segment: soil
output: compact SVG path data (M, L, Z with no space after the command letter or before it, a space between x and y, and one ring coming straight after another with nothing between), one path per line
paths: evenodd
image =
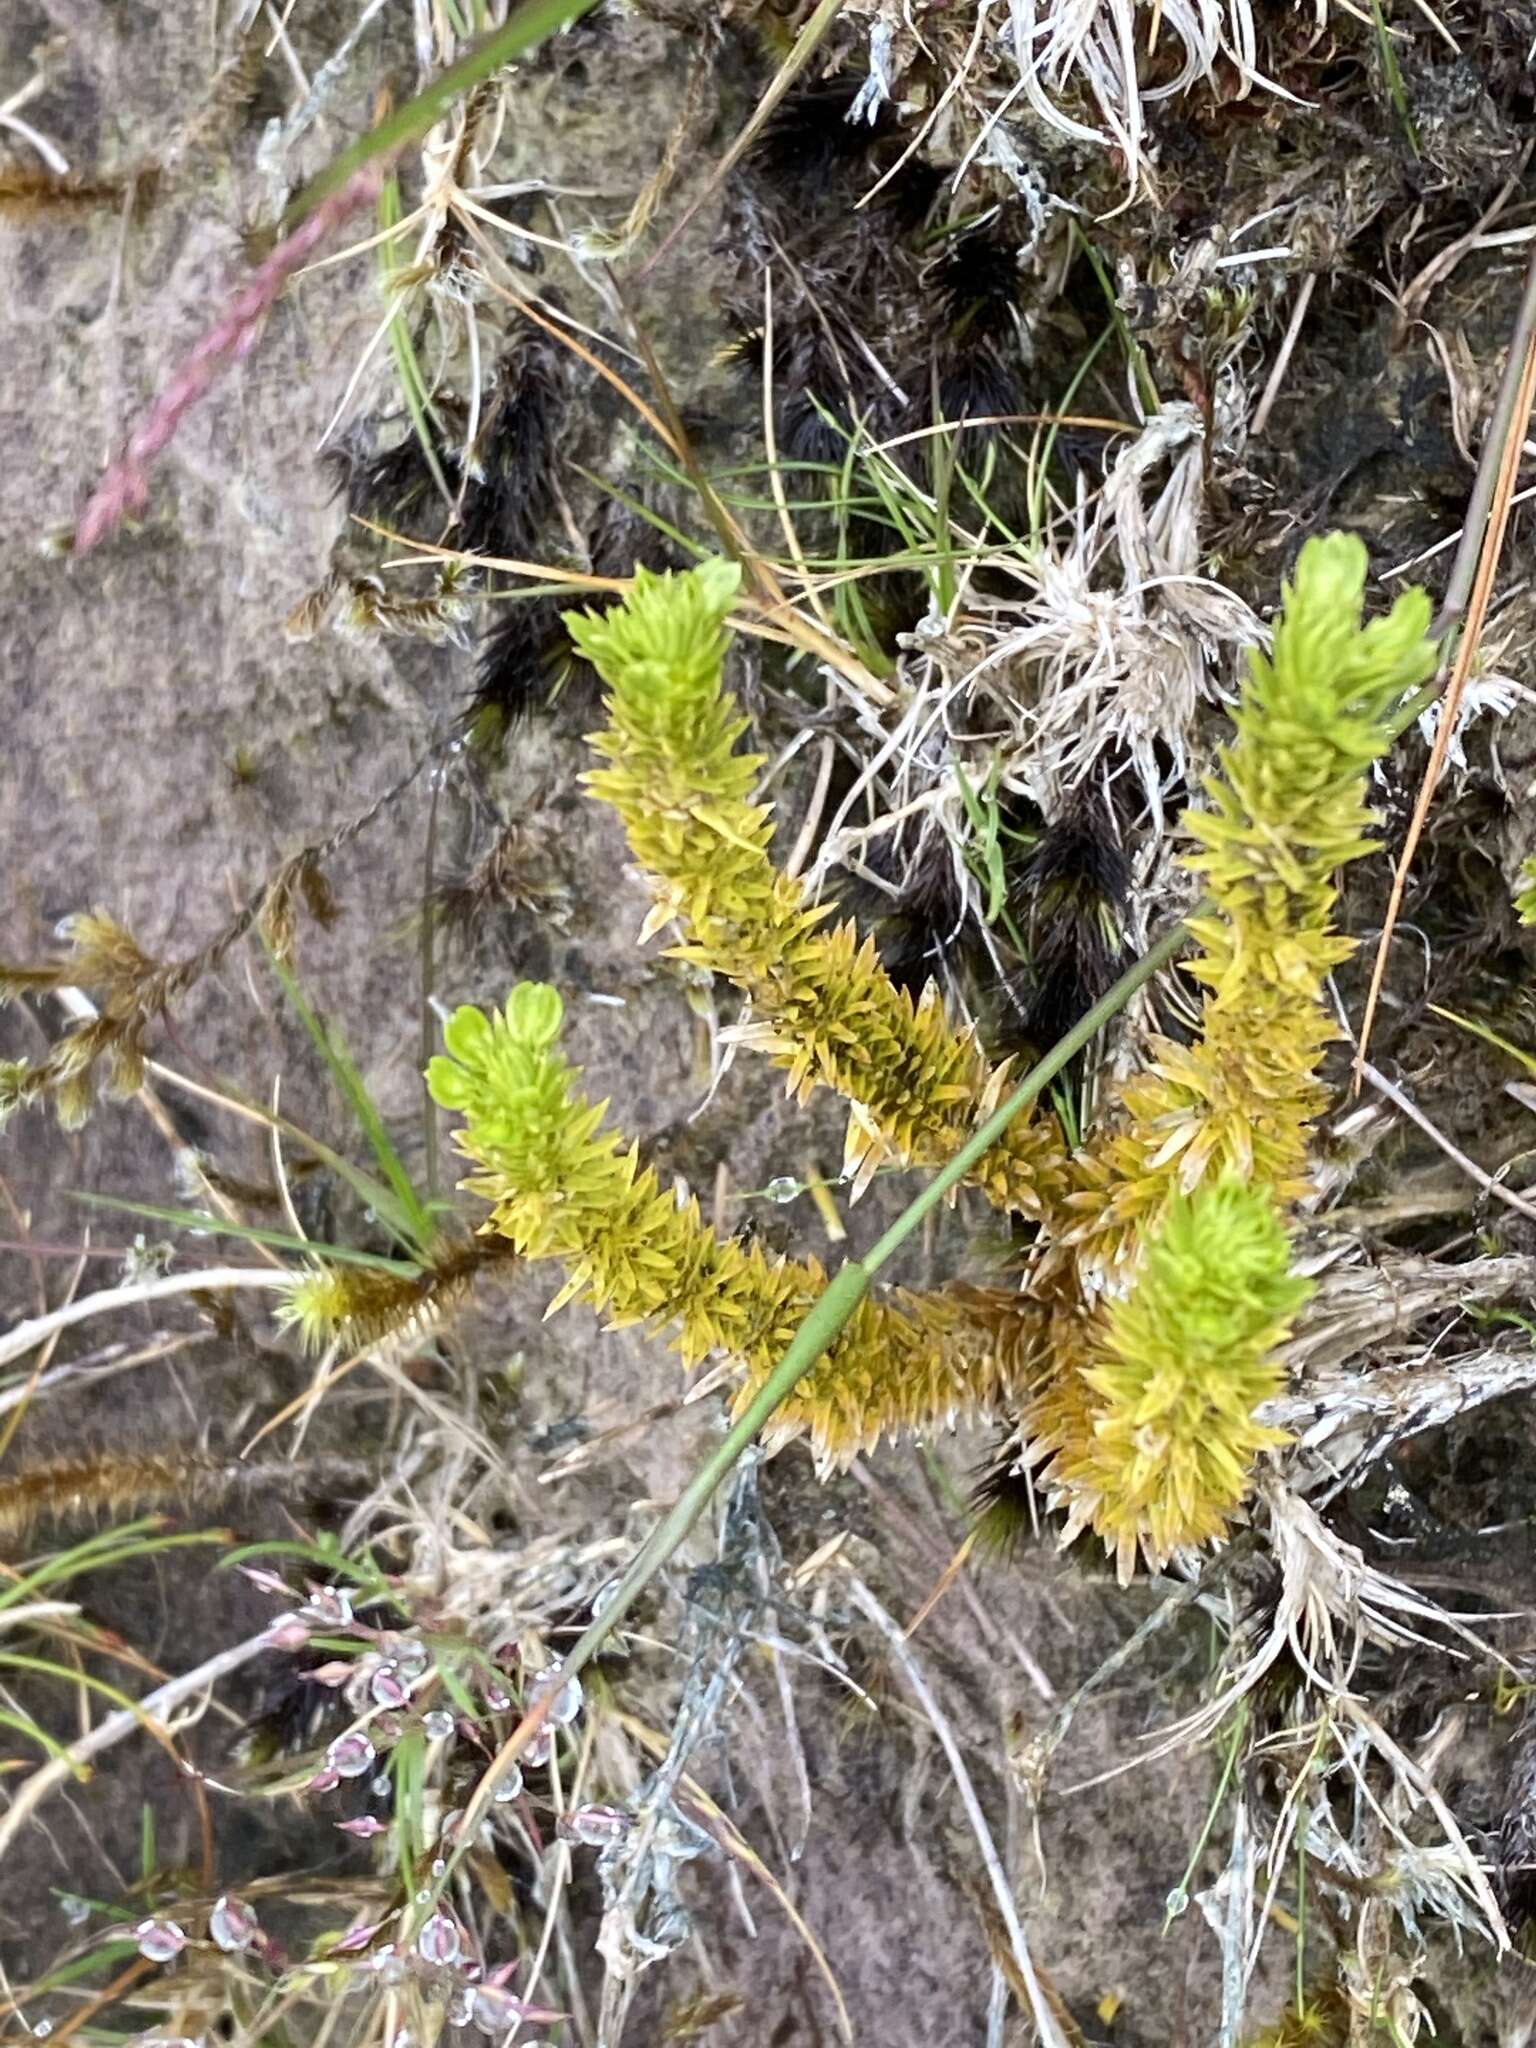
M310 272L269 317L256 348L184 422L134 526L79 562L44 552L147 399L206 328L244 260L241 231L269 214L255 161L264 123L291 105L292 83L275 57L248 99L135 197L1 210L0 407L1 714L0 956L46 958L61 918L99 904L164 959L195 952L284 859L370 810L450 732L472 685L472 657L450 645L285 636L284 622L323 575L346 522L316 449L380 315L367 257ZM482 920L468 948L440 946L435 989L444 1002L495 1002L518 977L549 979L567 994L570 1052L652 1160L709 1199L722 1167L734 1193L839 1161L838 1108L787 1104L771 1071L738 1057L708 1100L708 1031L684 977L635 943L649 901L612 816L578 795L585 707L573 700L523 733L482 790L427 767L327 864L339 916L300 935L303 986L335 1021L411 1165L422 1167L420 910L426 874L466 869L486 849L486 799L531 827L561 904ZM1512 164L1530 93L1510 55L1530 40L1518 8L1461 9L1462 56L1415 34L1405 76L1422 154L1410 162L1383 115L1365 132L1258 98L1246 154L1196 92L1158 108L1161 160L1179 169L1161 211L1143 200L1102 232L1150 280L1210 224L1257 213L1267 182L1302 167L1370 218L1325 277L1264 442L1223 485L1228 580L1267 605L1298 539L1331 523L1362 532L1376 560L1401 562L1456 526L1470 482L1439 369L1377 288L1426 260L1403 250L1418 179L1425 249L1470 224ZM1034 1832L1014 1757L1051 1715L1015 1644L1064 1699L1145 1619L1153 1597L1043 1546L962 1575L915 1639L1015 1876L1032 1950L1085 2039L1126 2048L1200 2048L1219 2039L1220 1949L1198 1906L1164 1916L1206 1826L1220 1759L1202 1751L1105 1777L1197 1698L1211 1650L1204 1622L1175 1624L1076 1716ZM764 1682L699 1768L825 1950L860 2043L990 2042L991 1968L975 1847L932 1732L887 1674L876 1719L808 1662L793 1677L812 1811L802 1818L788 1732ZM630 1503L672 1498L719 1427L707 1401L629 1429L564 1486L536 1483L558 1453L683 1392L675 1359L575 1308L543 1322L546 1285L499 1277L455 1331L436 1393L509 1375L491 1416L515 1496L563 1535L618 1530ZM46 59L48 89L27 111L82 173L123 180L187 131L226 47L210 8L12 3L0 28L0 99ZM654 166L700 47L698 25L650 8L605 17L523 68L511 86L498 175L605 194L614 219ZM138 1309L113 1335L198 1330L198 1347L29 1412L4 1459L183 1449L230 1461L311 1372L244 1307L230 1324ZM711 458L754 453L757 394L714 360L742 282L730 211L704 180L770 75L759 48L731 26L663 223L702 209L632 299L678 402ZM1447 793L1405 914L1458 969L1434 986L1441 1007L1485 1006L1529 965L1503 903L1529 842L1530 710L1470 741L1471 766ZM13 1981L37 1973L65 1940L58 1893L121 1897L133 1886L146 1804L166 1868L196 1862L198 1814L162 1753L128 1743L27 1833L0 1869L0 1948ZM784 1911L712 1856L686 1874L696 1938L644 1980L631 2039L679 2038L688 2001L721 1993L740 2002L702 2038L763 2048L836 2041L834 2002ZM989 1446L968 1433L824 1484L797 1449L763 1469L763 1516L792 1564L844 1528L887 1608L907 1620L954 1554L961 1496ZM27 1112L6 1133L3 1181L38 1244L117 1246L161 1227L79 1207L79 1190L159 1203L181 1201L165 1136L133 1102L105 1105L77 1135ZM154 1048L192 1074L226 1076L341 1148L356 1144L308 1041L257 953L240 949L196 987ZM1515 1525L1495 1554L1451 1541L1449 1565L1524 1603L1531 1501L1506 1482L1533 1454L1529 1404L1486 1412L1404 1468L1441 1530ZM1427 1010L1415 947L1400 945L1389 990L1390 1047L1447 1133L1491 1167L1530 1147L1529 1111L1501 1092L1512 1070ZM389 1444L393 1395L383 1381L337 1393L264 1483L176 1504L183 1522L261 1538L339 1524L346 1502L329 1465ZM87 1607L165 1671L183 1670L265 1624L271 1603L196 1551L93 1580ZM218 1883L362 1863L319 1816L216 1804ZM1490 389L1519 296L1519 250L1477 259L1430 307L1440 336ZM292 166L307 175L363 127L378 88L413 89L410 9L388 8ZM1518 1986L1449 1950L1432 1998L1445 2044L1506 2048ZM158 1090L177 1133L237 1177L266 1178L265 1142L192 1099ZM618 399L592 382L570 431L573 457L622 477L636 437ZM0 1304L9 1319L60 1297L72 1264L0 1252ZM794 1253L836 1256L805 1197L736 1211ZM1038 338L1040 392L1060 390L1092 300L1076 287ZM1375 1155L1360 1196L1454 1177L1416 1136ZM985 1217L962 1206L902 1276L923 1283L963 1270ZM357 12L317 0L293 12L292 46L311 77ZM1343 95L1371 63L1371 31L1346 28L1306 84ZM44 1005L0 1012L0 1054L37 1054L52 1016ZM1195 300L1149 305L1140 338L1162 365ZM234 1718L258 1712L276 1675L266 1659L220 1690ZM882 1182L851 1219L855 1249L896 1212L903 1190ZM1469 1800L1494 1825L1503 1747L1491 1741ZM810 797L802 758L777 791L787 844ZM231 1725L209 1714L191 1741L210 1769L229 1753ZM1254 2011L1283 2000L1293 1952L1282 1937ZM304 1190L314 1229L347 1212L344 1189ZM1529 1227L1484 1208L1474 1224L1528 1250ZM1529 678L1516 591L1506 672ZM1198 1893L1222 1864L1219 1829L1187 1882ZM1400 829L1420 755L1388 792ZM108 1285L120 1262L97 1255L76 1284ZM73 1332L52 1362L83 1356L96 1339ZM1197 385L1205 339L1183 351Z

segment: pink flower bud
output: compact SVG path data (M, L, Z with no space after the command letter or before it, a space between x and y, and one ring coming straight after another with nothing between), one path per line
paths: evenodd
M387 1831L387 1823L374 1816L365 1815L334 1824L339 1830L360 1839L372 1839Z
M489 1983L475 1988L471 2008L471 2021L480 2031L493 2036L503 2036L518 2022L553 2023L566 2016L555 2010L533 2006L518 1998L501 1986Z
M309 1642L311 1632L307 1624L296 1614L288 1614L275 1618L264 1632L267 1641L274 1648L286 1651L296 1651L302 1648Z
M378 1931L381 1923L358 1923L344 1933L333 1946L332 1954L353 1954L365 1949Z
M275 1594L287 1596L289 1592L286 1582L277 1574L263 1568L243 1565L238 1568L247 1579L261 1590Z

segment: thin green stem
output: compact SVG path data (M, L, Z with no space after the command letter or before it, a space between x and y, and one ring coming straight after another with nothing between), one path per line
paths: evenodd
M428 133L454 101L546 37L571 25L593 6L596 0L526 0L507 20L404 105L390 113L321 171L289 206L283 222L285 233L293 230L324 199L343 187L354 174L373 161L391 156Z
M438 771L431 777L424 856L423 896L420 938L420 1063L422 1071L423 1120L428 1201L436 1201L440 1192L440 1171L437 1110L424 1076L435 1045L435 1016L433 1005L436 977L435 954L436 919L435 890L435 868L442 772Z
M871 1274L922 1225L924 1220L970 1172L988 1150L1000 1140L1013 1120L1174 955L1185 940L1186 929L1183 923L1175 926L1132 965L1070 1031L1036 1065L947 1165L933 1177L880 1239L862 1263Z
M1181 922L1139 958L1071 1031L1039 1062L951 1160L918 1195L865 1258L845 1262L807 1314L777 1366L642 1545L596 1617L563 1660L557 1678L510 1735L488 1767L469 1802L458 1832L462 1843L471 1843L493 1799L496 1783L543 1722L556 1691L594 1658L655 1576L684 1541L739 1458L799 1381L833 1344L868 1291L875 1273L971 1170L1048 1083L1176 952L1187 934ZM439 1878L437 1891L449 1882L462 1848Z
M1295 1957L1296 2005L1299 2014L1306 2009L1306 1931L1307 1899L1306 1884L1308 1807L1304 1799L1299 1803L1297 1823L1297 1928Z

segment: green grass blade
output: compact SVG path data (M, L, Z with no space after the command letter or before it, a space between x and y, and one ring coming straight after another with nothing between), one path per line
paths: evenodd
M39 1745L50 1759L57 1760L65 1757L67 1748L41 1727L24 1715L0 1708L0 1728L6 1728ZM76 1775L83 1779L87 1774L84 1766L76 1766Z
M596 0L525 0L509 19L406 103L383 118L367 134L333 160L293 201L284 218L284 229L290 232L324 199L341 189L360 169L396 153L427 134L456 100L556 31L570 26L593 6Z
M313 1010L285 965L273 958L273 968L285 992L349 1106L392 1193L388 1211L396 1231L426 1257L437 1231L430 1212L412 1183L360 1073L338 1037Z
M227 1220L210 1213L73 1190L72 1198L88 1205L133 1215L214 1237L228 1237L334 1263L356 1265L413 1279L424 1270L418 1262L396 1259L340 1245L301 1238L288 1232Z
M451 512L456 499L442 468L432 430L427 390L405 311L405 296L400 294L387 332L404 403L428 468L448 508ZM384 181L379 200L380 227L394 228L402 217L398 180L393 174ZM394 293L393 280L398 268L392 239L385 239L379 246L380 285L387 299Z
M25 1602L43 1588L117 1564L135 1562L162 1550L228 1541L225 1532L189 1532L166 1536L153 1533L165 1526L159 1517L146 1517L117 1529L100 1532L63 1552L44 1559L0 1593L0 1611Z
M0 1650L0 1669L15 1670L59 1679L72 1688L83 1685L86 1689L110 1701L113 1705L143 1718L139 1704L132 1696L109 1682L78 1668L46 1658L12 1650Z

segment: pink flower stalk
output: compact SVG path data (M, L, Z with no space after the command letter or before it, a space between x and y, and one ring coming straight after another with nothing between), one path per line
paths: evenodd
M174 437L185 415L204 398L220 374L253 349L264 318L291 277L331 232L355 211L375 202L384 171L377 161L364 167L336 192L322 201L294 233L278 244L228 303L221 318L185 359L133 431L119 459L109 467L79 517L74 536L74 552L81 555L96 545L126 516L143 509L149 498L147 469Z

